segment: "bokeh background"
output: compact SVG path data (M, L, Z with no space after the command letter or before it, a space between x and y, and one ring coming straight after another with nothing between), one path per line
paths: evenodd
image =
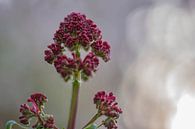
M67 14L73 11L78 12L82 12L95 21L103 33L103 39L107 40L112 46L111 59L109 63L102 63L94 77L87 82L83 83L80 91L79 106L76 129L80 129L91 117L95 112L95 106L92 100L94 94L100 90L112 91L118 96L118 100L124 112L118 123L120 129L191 129L195 128L194 122L195 118L195 108L192 108L195 101L194 97L195 89L195 1L193 0L0 0L0 128L4 128L5 122L11 119L18 120L20 104L24 103L29 95L33 92L43 92L47 95L49 99L47 111L55 116L58 127L63 128L67 123L71 88L70 83L64 83L53 67L47 64L44 60L44 50L48 44L52 42L53 35L59 24Z

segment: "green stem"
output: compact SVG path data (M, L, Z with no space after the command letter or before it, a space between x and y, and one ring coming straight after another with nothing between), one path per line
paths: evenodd
M82 129L86 128L88 126L96 121L101 115L100 113L96 113L92 118Z
M96 127L99 128L105 123L101 123L101 124Z
M96 127L99 128L107 122L107 121L112 120L113 120L113 121L117 119L109 117L99 125Z
M80 81L80 72L75 72L74 81L73 80L72 94L71 103L69 115L68 125L67 129L74 129L75 127L76 116L77 112L78 100L79 93Z

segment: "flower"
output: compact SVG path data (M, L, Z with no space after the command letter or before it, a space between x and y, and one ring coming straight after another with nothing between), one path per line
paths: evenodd
M32 102L35 107L36 105L36 107L39 111L43 110L40 108L44 108L44 103L46 103L48 101L46 96L44 94L40 93L35 93L33 94L29 97L27 101L30 102Z
M62 52L63 48L63 47L58 44L54 43L48 46L48 48L52 51L54 55L58 55Z
M22 104L20 107L20 111L22 114L19 118L21 123L25 125L29 125L30 121L29 123L29 119L35 115L35 111L34 113L31 108L26 104Z
M37 117L37 121L33 126L32 124L32 128L44 127L48 129L52 129L56 126L55 125L54 119L52 115L45 114L43 110L44 110L44 104L48 101L46 96L44 94L40 93L34 93L26 100L32 104L30 107L28 104L23 104L20 106L20 110L21 116L19 118L21 123L28 126L30 123L31 118L35 117L36 119Z
M64 44L69 50L74 51L76 46L77 45L81 45L87 51L90 46L90 44L98 39L101 39L102 35L101 36L101 32L95 23L91 20L86 18L87 17L83 14L73 12L66 17L65 17L63 22L61 22L59 28L54 35L54 41L60 44Z
M46 61L50 64L52 64L54 59L54 53L53 55L52 51L48 50L45 50L44 54L45 52L45 61Z
M60 55L62 56L58 56L56 60L54 61L54 65L56 69L57 72L61 74L61 75L65 80L69 80L70 78L73 74L73 73L77 66L76 62L77 64L77 62L75 58L69 58L65 55Z
M104 121L103 120L103 125L109 129L116 129L117 127L116 123L117 123L116 119L118 119L120 114L122 113L122 111L120 107L118 107L118 103L116 102L114 101L116 101L116 97L114 96L112 92L110 92L106 94L106 92L104 91L100 91L96 93L94 98L93 101L94 99L94 104L96 104L96 108L98 109L98 113L100 113L100 115L104 115L108 118Z
M63 47L58 44L54 43L50 45L47 47L51 50L45 50L45 61L46 61L50 64L52 64L56 56L62 53L63 49Z
M117 125L117 121L113 119L108 119L104 121L103 120L103 124L106 128L107 126L107 129L117 129L118 128Z
M65 17L63 22L60 23L60 27L59 28L54 35L54 41L58 42L56 43L64 44L64 46L68 47L69 50L73 51L75 50L75 46L78 44L80 45L86 50L89 48L90 44L91 43L102 37L101 32L95 23L91 20L86 18L87 17L83 14L73 12L66 17Z
M106 62L110 60L110 46L105 40L104 42L101 40L99 40L95 42L91 45L93 51L96 55L100 57Z
M93 71L94 73L96 71L99 64L99 59L95 56L93 52L90 52L85 58L82 63L81 69L83 70L83 74L85 74L87 76L91 76Z
M45 61L49 63L50 64L54 64L55 67L57 72L61 75L64 80L67 81L74 77L75 72L80 72L81 74L81 79L85 81L91 76L92 76L92 73L96 71L99 64L99 60L98 57L102 58L105 62L109 61L110 59L110 46L107 41L102 41L102 35L100 30L97 26L92 20L87 18L84 14L72 12L72 13L65 17L63 22L61 22L58 29L55 33L53 38L54 42L50 45L49 45L47 50L45 50ZM90 52L86 54L86 56L82 59L80 55L81 53L81 49L85 50L86 52L90 51ZM68 57L71 53L73 57Z
M55 121L52 115L50 115L46 117L44 125L45 128L50 128L48 129L53 128L55 127Z
M112 92L111 92L107 94L106 95L105 91L99 91L101 92L97 92L94 98L94 103L95 103L97 108L101 113L101 114L111 117L115 118L114 117L118 118L120 116L118 115L122 113L122 112L121 108L118 107L118 103L114 101L116 100L116 98L113 94Z

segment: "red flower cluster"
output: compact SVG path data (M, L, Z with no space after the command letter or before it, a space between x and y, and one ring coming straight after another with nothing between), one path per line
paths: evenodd
M100 57L106 62L110 60L110 46L106 41L102 42L102 40L98 40L100 41L95 42L91 45L92 49L96 55Z
M35 115L37 111L33 108L35 107L30 108L27 104L22 104L20 107L20 111L22 114L19 118L21 123L25 125L29 125L30 124L29 120L30 118L35 116L34 113Z
M106 63L110 58L110 46L106 41L102 41L102 37L101 32L95 23L91 20L86 18L86 16L82 14L73 12L66 17L65 17L63 22L61 22L59 28L54 35L54 43L48 46L49 50L45 50L45 61L46 61L50 64L54 64L55 67L57 72L60 73L63 78L67 81L70 79L75 71L81 71L81 76L83 80L87 80L89 76L92 76L92 72L96 72L99 62L99 61L97 57L101 57ZM82 48L86 51L90 51L84 59L82 60L80 56L80 49ZM67 57L66 54L65 50L66 48L72 53L73 57L71 58Z
M85 58L83 61L81 68L82 70L83 68L83 73L88 76L91 76L93 71L94 72L95 72L97 67L98 67L99 63L99 59L95 56L93 52L90 52Z
M47 97L41 93L35 93L30 96L31 97L26 100L32 104L32 106L27 105L29 104L22 104L20 107L20 111L22 115L19 118L21 123L28 126L30 123L30 119L34 117L37 118L37 122L32 126L32 128L45 127L43 128L51 129L56 128L55 125L54 119L52 115L45 114L43 111L44 109L44 105L47 101Z
M60 44L62 44L63 43L69 50L74 51L76 46L79 44L86 50L88 50L90 46L91 43L97 40L101 39L101 32L95 23L91 20L86 18L86 16L82 14L73 12L71 14L64 18L64 21L60 23L60 27L59 28L54 35L54 41Z
M53 115L47 115L49 116L45 117L44 127L47 129L51 129L56 128L55 125L55 121Z
M57 55L61 55L63 50L63 47L58 44L52 43L54 44L52 44L47 47L51 50L45 50L45 59L48 63L52 64Z
M76 68L77 67L77 63L75 58L69 58L65 55L61 55L63 56L58 56L54 62L54 66L55 66L57 72L60 73L63 78L67 81L68 81L71 76Z
M96 108L97 108L99 113L102 115L108 116L106 117L108 118L104 121L103 122L105 127L107 127L109 129L116 129L117 127L116 123L118 122L115 120L119 118L119 114L123 113L122 112L121 108L118 107L118 103L114 101L116 100L116 98L113 94L112 92L111 92L107 94L106 95L105 91L101 91L97 93L96 94L94 98L94 104L96 104Z

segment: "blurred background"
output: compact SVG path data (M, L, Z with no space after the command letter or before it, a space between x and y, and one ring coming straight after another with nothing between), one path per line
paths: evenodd
M111 54L111 61L106 64L102 62L96 74L87 82L83 83L80 91L79 106L76 129L80 129L94 114L96 110L92 100L94 94L100 90L112 91L118 96L118 100L123 110L123 114L118 123L119 129L195 129L195 78L195 4L195 0L0 0L0 128L4 128L5 122L11 119L18 120L20 104L25 103L29 95L34 92L43 92L48 96L47 112L54 115L56 119L58 127L62 128L67 124L71 87L70 83L64 83L53 67L44 61L44 51L48 45L52 42L53 35L59 24L67 14L73 11L84 13L96 23L103 32L103 39L107 40L111 45L112 49Z

